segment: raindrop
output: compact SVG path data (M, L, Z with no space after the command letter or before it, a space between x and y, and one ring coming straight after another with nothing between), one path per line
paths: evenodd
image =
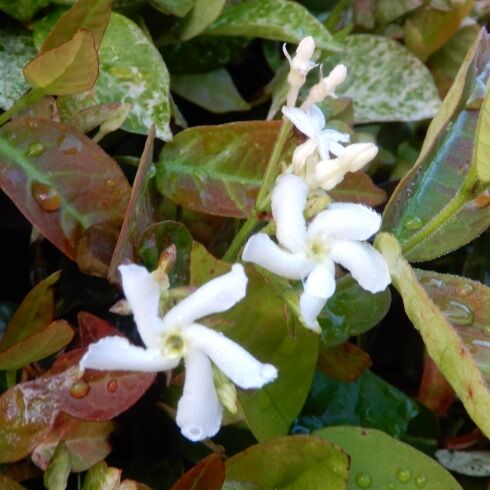
M407 218L407 219L404 224L404 228L407 230L412 231L417 230L422 227L423 223L423 222L419 217L415 216L413 217Z
M106 388L109 393L114 393L117 391L118 387L118 385L117 380L113 379L112 379L107 383Z
M50 212L56 211L60 208L61 204L61 197L59 193L54 189L46 184L38 182L33 182L31 186L31 192L33 197L43 210Z
M32 129L36 129L38 127L38 123L36 121L32 120L28 120L27 125Z
M359 488L370 488L372 484L372 480L371 476L365 473L358 473L355 479L356 483Z
M415 485L419 488L424 488L426 485L427 481L427 477L424 475L420 475L415 478Z
M82 148L82 142L77 138L68 134L63 136L65 137L60 136L57 141L60 141L59 146L59 150L63 153L67 155L73 155L79 153Z
M388 485L388 489L390 490L394 490L396 487L394 483L389 483Z
M469 296L474 290L474 288L469 284L465 284L458 288L458 294L462 296Z
M114 187L115 185L115 181L112 179L107 179L106 182L105 182L108 187Z
M403 483L406 483L411 479L412 475L412 471L409 469L403 469L401 468L397 470L396 475L399 481Z
M443 312L447 319L452 323L458 325L470 325L473 323L474 315L473 311L470 307L463 303L453 300L448 301L443 310Z
M474 201L475 206L480 209L485 208L490 204L490 191L487 190L477 196Z
M81 399L85 397L89 392L90 391L90 387L88 383L83 380L80 380L73 384L70 389L70 395L73 397L77 399Z
M39 142L32 142L27 148L26 152L26 156L31 157L37 157L43 154L45 150L45 148L43 144Z
M432 277L424 277L420 279L420 282L429 287L431 287L438 288L443 286L443 281Z

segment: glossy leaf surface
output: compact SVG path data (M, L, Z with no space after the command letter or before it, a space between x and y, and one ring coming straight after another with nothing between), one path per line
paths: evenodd
M225 467L221 456L217 453L213 453L201 461L187 472L172 486L171 490L221 490L225 479Z

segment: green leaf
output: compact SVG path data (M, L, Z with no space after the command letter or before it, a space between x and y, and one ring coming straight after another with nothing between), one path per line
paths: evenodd
M215 35L225 35L255 37L289 42L297 44L305 37L309 35L313 36L318 48L332 51L338 49L338 45L334 41L332 36L326 28L303 6L295 2L287 0L246 0L239 3L227 5L217 20L206 30L204 34Z
M353 99L354 107L354 118L356 123L388 121L417 121L433 117L440 105L440 101L435 84L427 67L399 43L389 38L368 34L355 34L347 37L344 42L344 50L340 53L328 57L323 64L325 74L338 63L344 63L348 69L347 80L336 90L337 94Z
M273 383L253 392L239 390L239 402L243 410L248 426L256 438L261 441L287 434L290 425L300 411L308 392L316 363L318 344L318 336L300 325L294 316L288 314L282 299L275 293L268 280L252 267L246 267L248 280L247 297L238 304L230 311L219 316L223 321L217 326L225 335L244 347L261 361L273 364L281 374ZM231 265L213 258L200 244L195 244L191 256L191 285L200 285L212 278L228 271Z
M409 12L419 7L423 4L423 0L400 0L396 1L388 0L378 0L376 3L376 20L383 24L389 23L395 20Z
M442 11L426 6L416 11L414 15L407 20L404 26L404 38L406 46L422 60L425 61L429 55L435 52L447 42L458 30L462 21L469 13L473 5L473 0L463 0L463 2L458 2L458 7L447 11Z
M80 29L85 29L92 35L95 46L98 49L110 18L111 12L112 0L78 0L69 10L60 17L42 44L41 53L58 47L62 44L69 41Z
M322 331L321 338L324 345L333 346L341 344L349 338L364 333L379 323L389 310L391 302L391 294L389 288L381 292L373 294L365 290L350 276L345 276L337 281L335 293L328 301L318 318ZM351 306L355 304L355 309Z
M309 436L289 436L254 445L226 460L226 480L222 490L261 489L291 490L297 489L306 490L316 490L324 488L330 490L344 490L348 479L349 461L347 455L336 446L317 437Z
M36 227L41 233L69 257L76 258L76 249L81 233L96 224L108 222L122 222L129 197L130 187L119 166L103 150L84 135L67 125L45 119L19 118L0 128L0 186L22 212Z
M176 94L213 113L222 113L236 111L245 111L250 109L250 105L244 100L236 88L231 77L226 69L221 68L211 72L200 74L172 75L171 88Z
M377 430L352 427L330 427L318 431L314 434L339 446L351 456L351 468L347 490L357 490L361 488L385 489L396 488L442 490L463 490L460 486L448 472L431 458L408 445L396 440Z
M101 462L91 468L86 474L82 490L116 490L119 486L121 475L121 470L110 467L104 462Z
M490 289L475 282L452 276L441 276L419 271L420 278L427 282L419 282L416 274L402 255L400 245L392 235L385 233L377 235L375 243L387 262L394 285L401 294L407 315L421 334L429 355L452 386L472 419L488 437L490 433L490 420L488 416L490 406L488 348L485 343L489 340L488 324ZM468 304L471 298L480 306L476 312ZM474 340L484 341L483 345L475 344ZM473 288L474 294L466 284Z
M62 441L68 451L70 458L70 465L71 471L76 472L84 471L101 461L110 453L111 449L108 439L115 427L114 422L109 421L95 422L78 420L60 412L53 427L43 440L33 451L31 457L34 463L40 468L44 470L51 465L51 460L56 449Z
M473 164L476 168L477 177L480 182L490 183L490 88L490 79L487 83L485 98L481 107L476 132L476 138L473 158L474 162Z
M131 112L122 127L127 131L146 135L151 126L155 125L157 137L166 140L172 139L169 127L170 115L169 92L169 78L167 69L161 55L143 31L131 20L117 13L113 13L99 50L100 66L100 75L92 91L71 97L63 97L58 100L59 109L65 119L72 120L80 110L94 105L117 102L131 105Z
M24 78L22 70L26 63L36 56L37 52L33 45L32 36L26 31L3 28L0 33L0 108L6 110L10 108L23 94L29 87Z
M44 484L47 490L65 490L68 482L68 478L70 474L71 466L71 459L69 450L64 442L60 442L57 446L48 465L44 474Z
M174 15L180 17L184 17L193 7L197 0L149 0L150 5L165 14L169 14Z
M20 21L24 22L28 21L40 10L45 7L49 4L51 0L15 0L13 3L12 0L0 0L0 10L15 18Z
M79 30L72 39L57 47L40 54L24 68L24 76L30 85L44 94L51 95L64 95L80 93L89 89L93 86L98 76L98 60L96 48L91 34L85 30Z
M490 116L486 108L489 102L480 110L485 94L487 82L490 76L490 36L482 30L466 57L454 83L438 113L430 125L417 162L400 183L390 199L383 216L383 229L394 234L400 242L405 256L411 261L430 260L456 249L472 240L485 230L490 225L490 215L486 206L490 203L484 185L478 182L477 171L488 172L488 159L485 144L488 136L485 132Z
M301 433L310 432L326 426L351 425L380 429L396 437L401 437L406 433L409 422L418 414L417 404L400 391L366 369L354 382L348 383L333 380L321 373L316 373L309 397L302 411L293 428L293 432Z
M179 35L180 39L184 41L191 39L201 33L218 18L225 4L225 0L195 0L195 5L183 22Z

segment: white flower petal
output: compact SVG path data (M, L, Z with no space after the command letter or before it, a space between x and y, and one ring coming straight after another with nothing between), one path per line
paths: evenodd
M315 134L319 134L325 126L325 118L322 111L318 106L313 105L307 110L306 114L312 123L315 129Z
M272 213L276 224L276 236L280 244L292 252L306 252L306 225L303 213L306 205L308 192L308 188L303 179L295 175L290 174L286 174L279 177L272 193L271 202Z
M269 236L263 233L259 233L250 237L244 249L242 256L242 260L246 262L252 262L280 276L290 279L303 279L311 270L313 263L307 259L305 253L299 253L293 254L282 249L275 243L271 240Z
M300 298L300 304L301 320L304 325L311 330L317 333L321 332L320 326L317 320L319 314L323 308L327 300L328 299L313 296L304 291Z
M335 278L335 264L330 260L328 260L323 263L315 265L315 266L305 282L304 289L309 295L325 299L325 300L332 296L335 290L336 285Z
M346 241L338 240L333 243L330 253L330 258L335 262L340 264L351 272L352 276L356 279L362 288L374 293L384 290L391 281L387 265L382 255L369 244L350 241Z
M378 147L372 143L354 143L346 147L344 152L340 155L339 162L345 169L345 171L356 172L360 170L376 156L378 152Z
M213 375L210 361L204 353L190 349L185 356L185 378L183 394L178 403L176 418L176 423L181 429L182 434L191 441L199 441L213 436L219 431L222 417L222 407L219 401L213 381Z
M308 239L321 235L331 239L348 240L356 240L361 241L367 239L378 231L381 225L381 216L373 210L360 204L346 203L333 203L328 208L317 215L308 227Z
M164 328L181 327L185 327L191 324L196 320L214 313L222 312L228 310L245 297L246 293L247 279L243 267L239 264L234 264L230 272L211 280L200 287L189 296L181 301L167 312L163 319Z
M161 289L159 285L145 267L133 264L119 266L119 270L121 274L124 293L133 313L135 322L139 333L144 343L149 347L154 347L157 343L161 332L163 328L161 320L158 316L158 312Z
M277 370L273 365L261 363L242 347L219 332L198 324L194 324L187 329L185 333L186 337L193 348L201 350L206 353L221 371L235 384L244 389L259 388L277 378Z
M315 124L309 116L302 110L298 108L292 107L288 107L282 106L282 112L286 118L287 118L293 123L295 127L307 136L311 138L316 135L316 128Z
M164 357L158 349L146 349L132 345L123 337L114 336L103 338L97 342L90 345L87 352L80 361L80 369L113 370L138 371L147 372L163 371L175 368L179 364L179 359L169 359Z
M346 133L342 133L338 131L331 129L327 129L322 131L318 138L319 142L319 152L322 160L330 160L330 153L336 155L344 151L344 147L338 143L346 143L350 141L350 135Z

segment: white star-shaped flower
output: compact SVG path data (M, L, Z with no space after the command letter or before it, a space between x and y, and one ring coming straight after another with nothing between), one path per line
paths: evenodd
M313 149L319 153L321 160L329 160L332 153L335 156L339 156L344 152L345 148L339 143L348 143L351 135L331 129L325 129L325 118L322 112L316 105L312 105L306 112L301 109L293 107L282 107L282 113L303 133L314 143ZM301 151L302 146L307 144L311 146L311 142L307 141L298 147L295 151Z
M213 382L212 362L234 383L244 389L259 388L277 378L277 370L273 365L261 363L240 346L220 333L197 323L198 319L230 309L246 295L247 278L241 265L235 264L229 272L206 283L167 312L162 319L159 315L161 288L153 276L144 267L133 264L120 266L124 292L133 312L137 328L147 349L132 345L122 337L107 337L90 346L80 363L81 369L149 371L163 371L173 369L184 359L186 371L183 395L178 403L176 421L184 436L193 441L198 441L215 435L219 431L223 410Z
M276 235L279 245L273 242L267 234L259 233L250 237L244 249L242 259L247 262L252 262L280 276L287 278L304 280L304 290L300 299L300 306L302 321L308 328L318 332L320 329L317 318L328 298L332 296L335 290L335 262L348 269L361 287L373 293L384 290L390 282L390 276L384 258L370 244L363 242L379 230L381 223L381 216L369 208L358 204L344 203L334 203L315 217L307 228L303 214L307 199L308 188L304 181L296 175L286 174L279 178L272 195L272 212L276 226Z

